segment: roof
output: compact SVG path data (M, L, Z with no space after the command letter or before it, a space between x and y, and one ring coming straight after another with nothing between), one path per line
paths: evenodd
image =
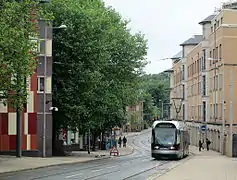
M173 120L169 121L170 120L166 121L156 121L152 124L152 128L155 128L157 124L164 123L171 123L175 125L177 129L183 130L187 129L187 125L182 121L177 121Z
M181 51L176 54L171 58L172 60L176 59L180 59L182 57L182 53L184 52Z
M211 23L211 20L217 15L209 15L209 16L205 18L205 19L200 22L198 23L202 25L209 23Z
M167 70L163 71L166 73L173 73L174 71L172 68Z
M194 36L185 41L181 44L180 45L180 46L191 45L196 45L200 43L203 39L203 35L194 35Z

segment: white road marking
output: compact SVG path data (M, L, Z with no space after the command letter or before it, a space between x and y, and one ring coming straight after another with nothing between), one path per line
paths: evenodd
M102 170L103 169L95 169L97 170L92 170L92 172L98 172Z
M113 165L115 166L105 167L108 168L113 168L119 166L117 165Z
M67 176L65 177L68 178L72 178L73 177L82 175L82 173L78 173L80 174L75 174Z

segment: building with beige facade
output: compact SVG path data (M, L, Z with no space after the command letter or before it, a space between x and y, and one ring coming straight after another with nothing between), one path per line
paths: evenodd
M219 12L209 16L199 23L202 27L202 36L197 35L189 39L181 44L182 50L179 57L177 55L172 58L173 62L173 71L171 75L171 100L172 104L171 113L171 117L186 121L190 128L191 144L194 145L198 145L199 139L204 140L207 138L211 141L211 149L220 152L229 156L237 156L237 111L235 111L235 107L237 107L237 97L234 93L237 89L237 9L231 9L232 6L225 4ZM177 113L177 106L173 106L180 101L181 112Z

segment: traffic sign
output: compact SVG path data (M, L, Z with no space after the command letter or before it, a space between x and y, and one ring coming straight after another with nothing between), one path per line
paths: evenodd
M205 131L206 129L206 125L202 125L201 128L202 131Z

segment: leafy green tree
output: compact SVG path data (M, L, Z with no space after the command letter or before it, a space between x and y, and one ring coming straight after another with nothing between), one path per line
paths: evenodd
M6 103L9 99L13 107L22 108L22 106L27 100L27 92L29 85L29 81L26 80L33 74L36 67L37 60L36 59L38 54L37 50L38 48L37 35L37 21L39 17L46 17L47 15L44 10L40 7L38 2L33 0L25 0L20 2L14 1L1 0L0 5L0 48L0 93L0 100Z
M158 74L149 74L143 75L143 83L142 87L144 94L143 92L144 104L144 109L145 119L150 120L151 120L152 117L156 117L161 114L161 108L162 102L165 103L169 103L169 96L170 91L169 86L169 77L167 73L162 73Z
M55 33L53 46L54 62L60 63L54 63L53 70L53 103L59 108L59 112L55 113L54 119L55 121L54 125L57 130L63 127L74 127L79 128L82 133L91 129L95 132L96 130L103 131L116 125L120 125L124 123L126 119L126 114L125 107L131 104L135 104L139 96L139 87L143 68L145 64L145 57L147 50L147 42L141 33L132 35L127 28L128 22L123 20L120 15L111 8L107 8L102 1L98 0L89 2L84 0L65 1L63 0L53 0L50 8L55 17L54 25L58 25L63 22L68 26L67 31Z

